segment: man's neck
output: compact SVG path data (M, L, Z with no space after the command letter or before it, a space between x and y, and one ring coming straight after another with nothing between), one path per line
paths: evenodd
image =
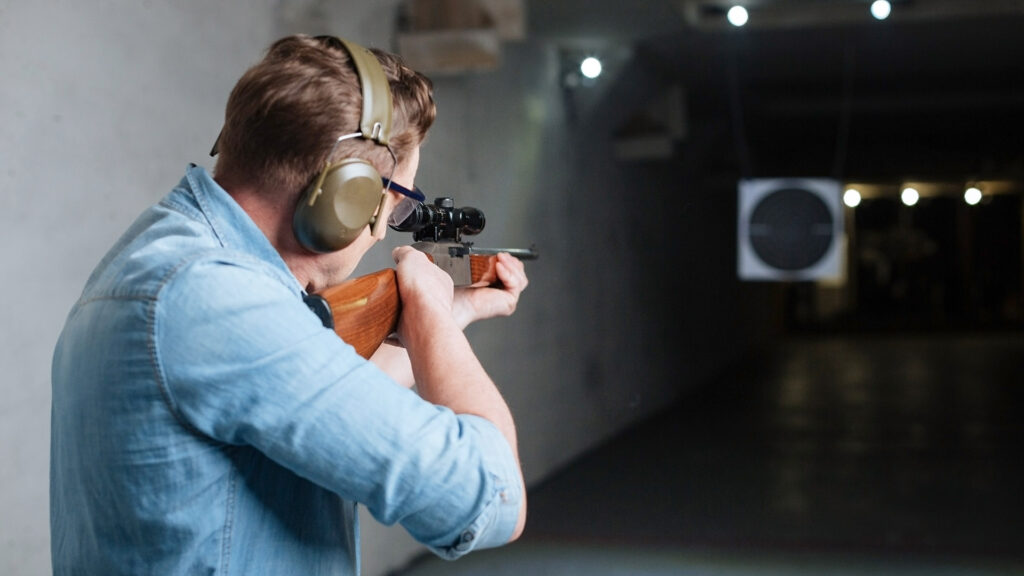
M288 194L272 194L252 186L236 182L229 178L217 177L215 179L247 214L281 256L301 285L305 287L310 282L302 256L308 253L296 240L292 231L290 219L291 210L282 201Z
M237 186L225 189L248 215L269 240L301 286L309 292L315 292L346 279L352 272L362 255L374 243L367 233L362 235L346 248L329 254L314 253L301 245L295 236L292 221L294 210L289 195L276 195L253 187Z

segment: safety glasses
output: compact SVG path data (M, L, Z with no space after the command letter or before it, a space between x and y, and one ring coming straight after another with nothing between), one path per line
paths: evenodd
M388 219L389 226L395 226L401 223L414 211L417 206L425 201L425 195L419 188L414 186L412 190L406 188L392 181L388 178L382 178L382 182L387 189L397 192L403 196L401 200L392 211Z

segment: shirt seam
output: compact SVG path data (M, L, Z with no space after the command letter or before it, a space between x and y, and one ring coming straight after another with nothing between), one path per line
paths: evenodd
M225 443L209 436L193 425L179 409L167 384L157 341L157 323L156 312L162 291L181 270L206 255L203 254L182 260L162 277L154 294L148 295L149 303L146 316L148 325L147 343L155 381L165 405L175 420L187 430L206 440L226 447ZM236 470L232 468L229 476L224 513L224 523L221 530L222 536L220 570L222 574L229 574L230 566L234 519L234 510L237 493L237 483Z
M169 210L176 212L184 217L199 223L208 222L210 221L202 211L180 200L173 195L169 195L159 202L159 205Z
M157 341L157 324L156 311L161 293L173 277L185 266L197 260L197 258L189 258L180 262L169 270L161 279L155 294L151 296L149 305L147 309L147 322L148 326L147 343L154 374L154 380L169 411L180 424L193 433L210 440L214 440L193 425L178 408L171 393L165 377Z
M230 574L230 564L233 532L234 520L234 511L236 498L237 484L237 475L236 470L233 466L229 475L228 497L225 506L225 522L222 535L223 539L221 549L221 570L224 575Z

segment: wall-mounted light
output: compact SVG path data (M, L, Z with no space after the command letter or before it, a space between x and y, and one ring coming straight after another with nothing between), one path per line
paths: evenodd
M621 71L624 63L632 59L631 49L616 44L602 41L573 41L557 48L557 75L561 79L562 97L567 116L567 121L574 122L578 115L595 103L605 87L609 86L609 80Z
M886 0L876 0L871 4L870 11L873 17L879 20L884 20L888 18L891 13L891 4Z
M983 195L980 189L976 187L970 187L965 190L964 195L964 199L966 203L973 206L978 204L981 200Z
M585 77L591 79L597 78L601 73L603 68L601 62L597 57L589 56L582 60L580 67L580 73Z
M845 191L843 197L843 201L845 205L851 208L857 207L861 202L862 198L860 193L856 189L850 188Z
M727 19L733 26L740 27L746 24L749 18L748 11L742 6L737 5L730 8L727 13Z
M913 206L917 203L920 198L919 192L915 188L907 187L902 190L901 195L901 199L903 203L907 206Z

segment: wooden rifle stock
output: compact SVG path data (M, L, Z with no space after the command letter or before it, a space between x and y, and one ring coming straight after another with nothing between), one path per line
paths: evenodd
M395 270L386 269L345 281L317 293L329 306L335 332L347 343L353 346L361 356L368 359L390 335L396 331L401 308ZM495 255L485 255L469 254L472 285L489 286L498 286Z
M330 309L334 330L344 341L353 346L360 355L368 359L388 336L395 332L401 308L394 269L385 269L368 275L344 281L340 284L327 288L317 294L326 301Z

